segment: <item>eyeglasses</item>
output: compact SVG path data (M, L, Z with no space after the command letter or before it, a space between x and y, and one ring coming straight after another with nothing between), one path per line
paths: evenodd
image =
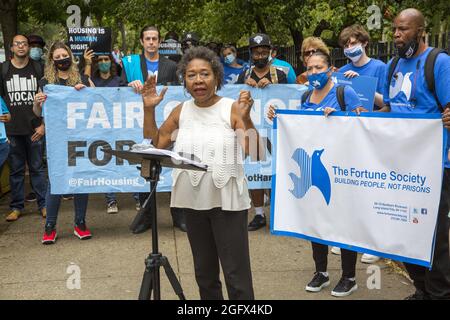
M303 55L304 57L308 57L317 52L317 49L314 49L310 50L304 51Z
M28 46L28 42L26 41L14 41L13 44L13 46L17 47L24 46Z
M251 54L253 58L264 58L269 56L270 54L270 52L268 51L266 52L256 53L256 52Z

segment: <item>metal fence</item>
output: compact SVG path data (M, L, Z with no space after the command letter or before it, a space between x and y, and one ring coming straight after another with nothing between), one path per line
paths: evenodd
M394 42L371 42L368 47L368 54L369 56L380 60L386 63L395 55ZM428 36L427 39L429 46L441 48L450 53L450 32L444 33ZM304 71L303 65L298 65L296 56L295 47L291 46L292 47L280 47L278 51L281 56L294 67L297 73ZM348 63L348 60L343 53L343 48L330 48L330 53L333 65L339 68ZM248 61L249 59L249 52L248 47L242 47L238 49L238 54L239 58Z

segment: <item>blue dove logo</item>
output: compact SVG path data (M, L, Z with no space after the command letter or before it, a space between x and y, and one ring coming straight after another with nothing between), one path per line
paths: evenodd
M320 158L325 149L315 150L310 158L308 154L304 149L300 148L293 153L292 159L298 164L300 171L300 177L293 173L288 173L293 182L294 186L293 190L288 190L298 199L303 198L311 187L314 186L320 190L328 206L329 205L331 194L331 184L329 175Z

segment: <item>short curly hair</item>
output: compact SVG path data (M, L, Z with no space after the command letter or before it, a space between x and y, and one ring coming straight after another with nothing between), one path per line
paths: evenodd
M184 80L185 78L187 67L190 62L195 59L200 59L205 61L210 64L217 82L217 90L221 90L223 83L223 79L224 73L223 66L218 57L216 53L209 49L205 47L200 46L191 48L184 54L178 65L177 72L178 76Z

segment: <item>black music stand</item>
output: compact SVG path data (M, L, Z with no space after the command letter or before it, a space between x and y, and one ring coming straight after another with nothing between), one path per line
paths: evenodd
M150 201L152 206L152 251L145 261L145 270L139 294L139 300L149 300L153 290L153 300L161 300L160 289L160 267L163 266L166 274L172 287L180 300L186 300L181 286L167 258L159 252L158 243L157 218L156 199L156 189L161 171L162 167L178 168L201 171L205 171L208 169L195 166L195 165L179 161L167 155L155 155L143 152L128 151L103 149L102 151L116 156L116 157L128 160L131 163L141 163L141 176L150 182L150 192L141 209L141 212L145 211Z

